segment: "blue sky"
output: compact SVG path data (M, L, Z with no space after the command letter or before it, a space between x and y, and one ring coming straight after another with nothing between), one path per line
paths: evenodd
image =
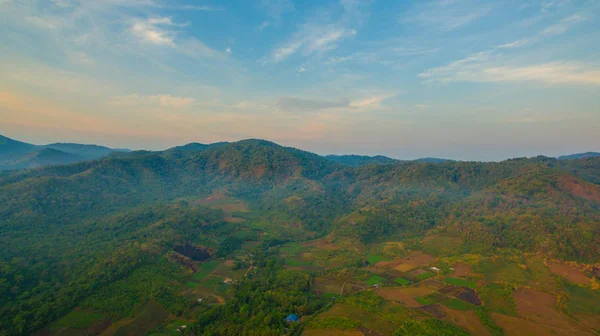
M551 155L600 149L600 2L580 0L497 1L471 0L399 1L353 0L325 1L262 0L250 1L70 0L0 0L0 134L36 143L71 141L134 148L160 149L193 141L208 142L261 138L321 153L381 154L406 159L428 156L475 160L493 160L541 154Z

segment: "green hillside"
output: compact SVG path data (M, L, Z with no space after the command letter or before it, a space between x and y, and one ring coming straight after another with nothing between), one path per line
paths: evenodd
M361 330L379 334L415 332L429 335L443 329L456 334L487 332L498 334L509 326L509 318L524 324L533 323L522 303L554 297L547 314L560 313L572 330L560 325L557 330L576 333L596 329L591 321L600 315L586 298L599 295L596 277L600 276L600 184L600 158L561 160L541 157L492 163L446 161L433 163L409 162L398 165L365 165L354 168L314 154L259 139L212 146L196 145L159 152L136 152L68 165L13 172L0 175L0 335L26 335L41 330L52 335L66 327L70 334L83 335L102 331L111 334L171 334L184 323L186 333L203 335L317 333L322 329ZM291 313L304 317L299 323L285 323L284 318ZM461 321L473 319L473 324L463 325Z

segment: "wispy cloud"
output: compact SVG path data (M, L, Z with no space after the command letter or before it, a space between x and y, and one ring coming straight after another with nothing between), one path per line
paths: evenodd
M84 52L80 51L67 51L66 54L70 62L81 65L94 65L95 61L89 56Z
M569 30L570 27L575 24L586 20L586 17L578 14L575 14L562 19L557 23L548 27L541 32L541 35L548 36L557 35L562 34Z
M567 32L574 25L584 21L588 18L579 14L575 14L563 18L556 23L549 26L543 29L533 36L532 37L516 40L512 42L504 44L498 46L498 48L505 49L509 49L522 47L528 45L539 42L545 38L563 34Z
M273 51L270 60L277 63L282 61L297 53L307 56L314 54L320 55L326 52L336 49L338 45L342 40L354 37L357 33L356 28L360 25L362 16L358 11L363 9L365 2L356 0L352 1L344 0L339 4L342 9L341 14L336 17L331 14L331 10L324 10L316 16L316 20L312 18L303 24L299 30L295 33L284 43Z
M323 53L335 49L339 41L345 38L356 36L356 30L334 25L307 25L303 30L298 33L289 41L284 45L274 51L272 58L273 62L281 62L297 52L301 51L303 55L307 56L313 53Z
M259 0L259 7L268 18L268 19L262 22L257 28L257 30L262 31L271 26L276 26L280 25L282 16L295 10L295 7L293 2L289 0Z
M382 102L387 99L395 96L398 94L380 94L376 95L370 95L363 98L359 98L352 100L348 98L342 98L334 100L288 97L284 97L278 98L275 104L275 107L286 112L311 112L323 110L344 109L347 111L354 111L359 112L362 110L367 110L381 107Z
M404 14L400 21L404 23L417 24L422 26L429 27L442 32L453 30L476 21L486 16L491 13L493 6L489 3L470 0L438 0L434 1L424 2L419 1L416 7Z
M172 27L181 27L187 24L175 24L170 17L151 17L146 19L138 19L134 21L130 29L132 34L143 42L159 45L164 45L174 47L176 42L174 41L177 31Z
M362 99L356 100L351 102L349 106L355 108L359 109L372 108L381 107L382 102L385 100L396 96L396 94L381 94L383 95L378 95L369 97Z
M333 65L336 64L348 63L367 64L377 64L387 66L392 66L404 61L408 58L421 56L427 54L439 52L441 48L408 48L392 46L386 46L367 51L362 51L351 54L340 56L335 56L329 57L325 63ZM393 46L396 43L392 43Z
M526 65L498 64L498 62L491 61L489 54L484 53L480 53L455 62L447 66L430 69L418 75L428 81L446 82L455 81L480 82L537 82L545 84L569 84L592 85L600 85L600 68L575 62L560 62L560 61Z
M147 95L131 94L129 95L113 97L108 103L115 106L157 106L179 108L184 108L188 107L194 103L196 99L188 97L179 97L166 94L154 95Z
M504 49L508 49L517 48L530 44L532 41L532 39L529 39L525 38L527 39L522 39L516 40L512 42L504 44L498 46L498 48Z
M48 29L53 30L57 29L59 24L58 20L50 17L32 16L26 16L24 19L25 22L31 24L31 25L40 29Z
M185 10L204 11L220 11L224 10L223 7L204 5L182 5L184 6L180 6L168 7L168 8Z
M346 98L334 101L330 100L307 99L303 98L286 97L282 97L277 100L275 106L280 109L291 112L309 112L313 111L337 108L349 107L351 102Z

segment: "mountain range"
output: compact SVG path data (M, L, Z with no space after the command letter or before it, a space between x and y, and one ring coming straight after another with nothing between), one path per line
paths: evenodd
M112 155L122 155L131 151L127 149L114 149L102 146L72 143L56 143L45 145L35 145L19 141L0 135L0 171L36 168L51 165L61 165L96 159ZM350 154L352 155L326 155L325 159L352 167L376 164L399 164L411 162L432 163L440 163L454 161L449 159L428 157L411 160L400 160L381 155L370 156ZM228 142L221 142L210 144L192 143L174 147L167 151L173 153L199 151L229 144ZM581 153L559 156L559 160L575 159L600 156L598 152ZM134 155L142 153L150 153L150 151L137 151Z
M497 295L482 304L478 299L460 309L473 310L490 331L500 329L491 319L492 314L524 319L505 296L526 287L561 295L565 311L581 319L600 316L594 305L599 294L593 287L575 287L567 280L557 280L544 263L567 262L587 270L582 279L600 275L600 239L600 156L562 160L542 156L494 162L465 162L445 160L399 162L385 157L338 156L328 157L258 139L208 145L194 143L162 151L115 152L108 149L73 144L42 148L4 138L3 157L15 157L26 151L40 157L66 154L81 157L102 152L103 156L94 160L6 172L0 178L0 329L18 336L41 330L49 334L68 327L75 334L89 334L114 324L121 334L141 334L168 327L169 320L193 324L193 334L283 334L286 329L301 332L303 324L287 325L282 314L295 313L319 320L327 309L354 309L353 316L385 316L383 321L360 328L378 328L377 324L406 328L402 321L386 320L383 307L417 322L425 318L451 321L430 308L434 299L454 307L459 303L444 294L443 281L453 281L478 290L468 295ZM400 301L371 296L377 292L361 290L366 284L414 283L414 288L438 287L437 296L421 298L424 309L405 308ZM458 259L478 272L455 279L422 283L432 274L429 267L454 268ZM377 270L378 261L415 256L414 252L431 254L426 264L399 269ZM333 292L343 294L347 282L352 293L333 301L327 283L339 284ZM346 321L334 320L328 327L359 326ZM199 299L214 298L211 304L199 304ZM229 291L223 282L240 284ZM219 269L206 273L211 264Z
M7 170L27 169L53 165L61 165L100 158L116 152L126 152L129 150L121 149L113 149L101 146L70 143L56 143L45 145L35 145L11 139L7 137L0 135L0 171Z

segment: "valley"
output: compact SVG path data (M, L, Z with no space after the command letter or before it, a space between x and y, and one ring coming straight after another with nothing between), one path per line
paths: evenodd
M528 335L533 329L537 335L598 335L600 286L599 285L600 158L563 160L541 157L492 163L443 161L370 164L354 167L327 160L321 156L257 139L235 143L160 152L138 152L79 163L6 173L0 176L1 325L2 335L282 335ZM290 315L298 316L298 322L285 321Z

